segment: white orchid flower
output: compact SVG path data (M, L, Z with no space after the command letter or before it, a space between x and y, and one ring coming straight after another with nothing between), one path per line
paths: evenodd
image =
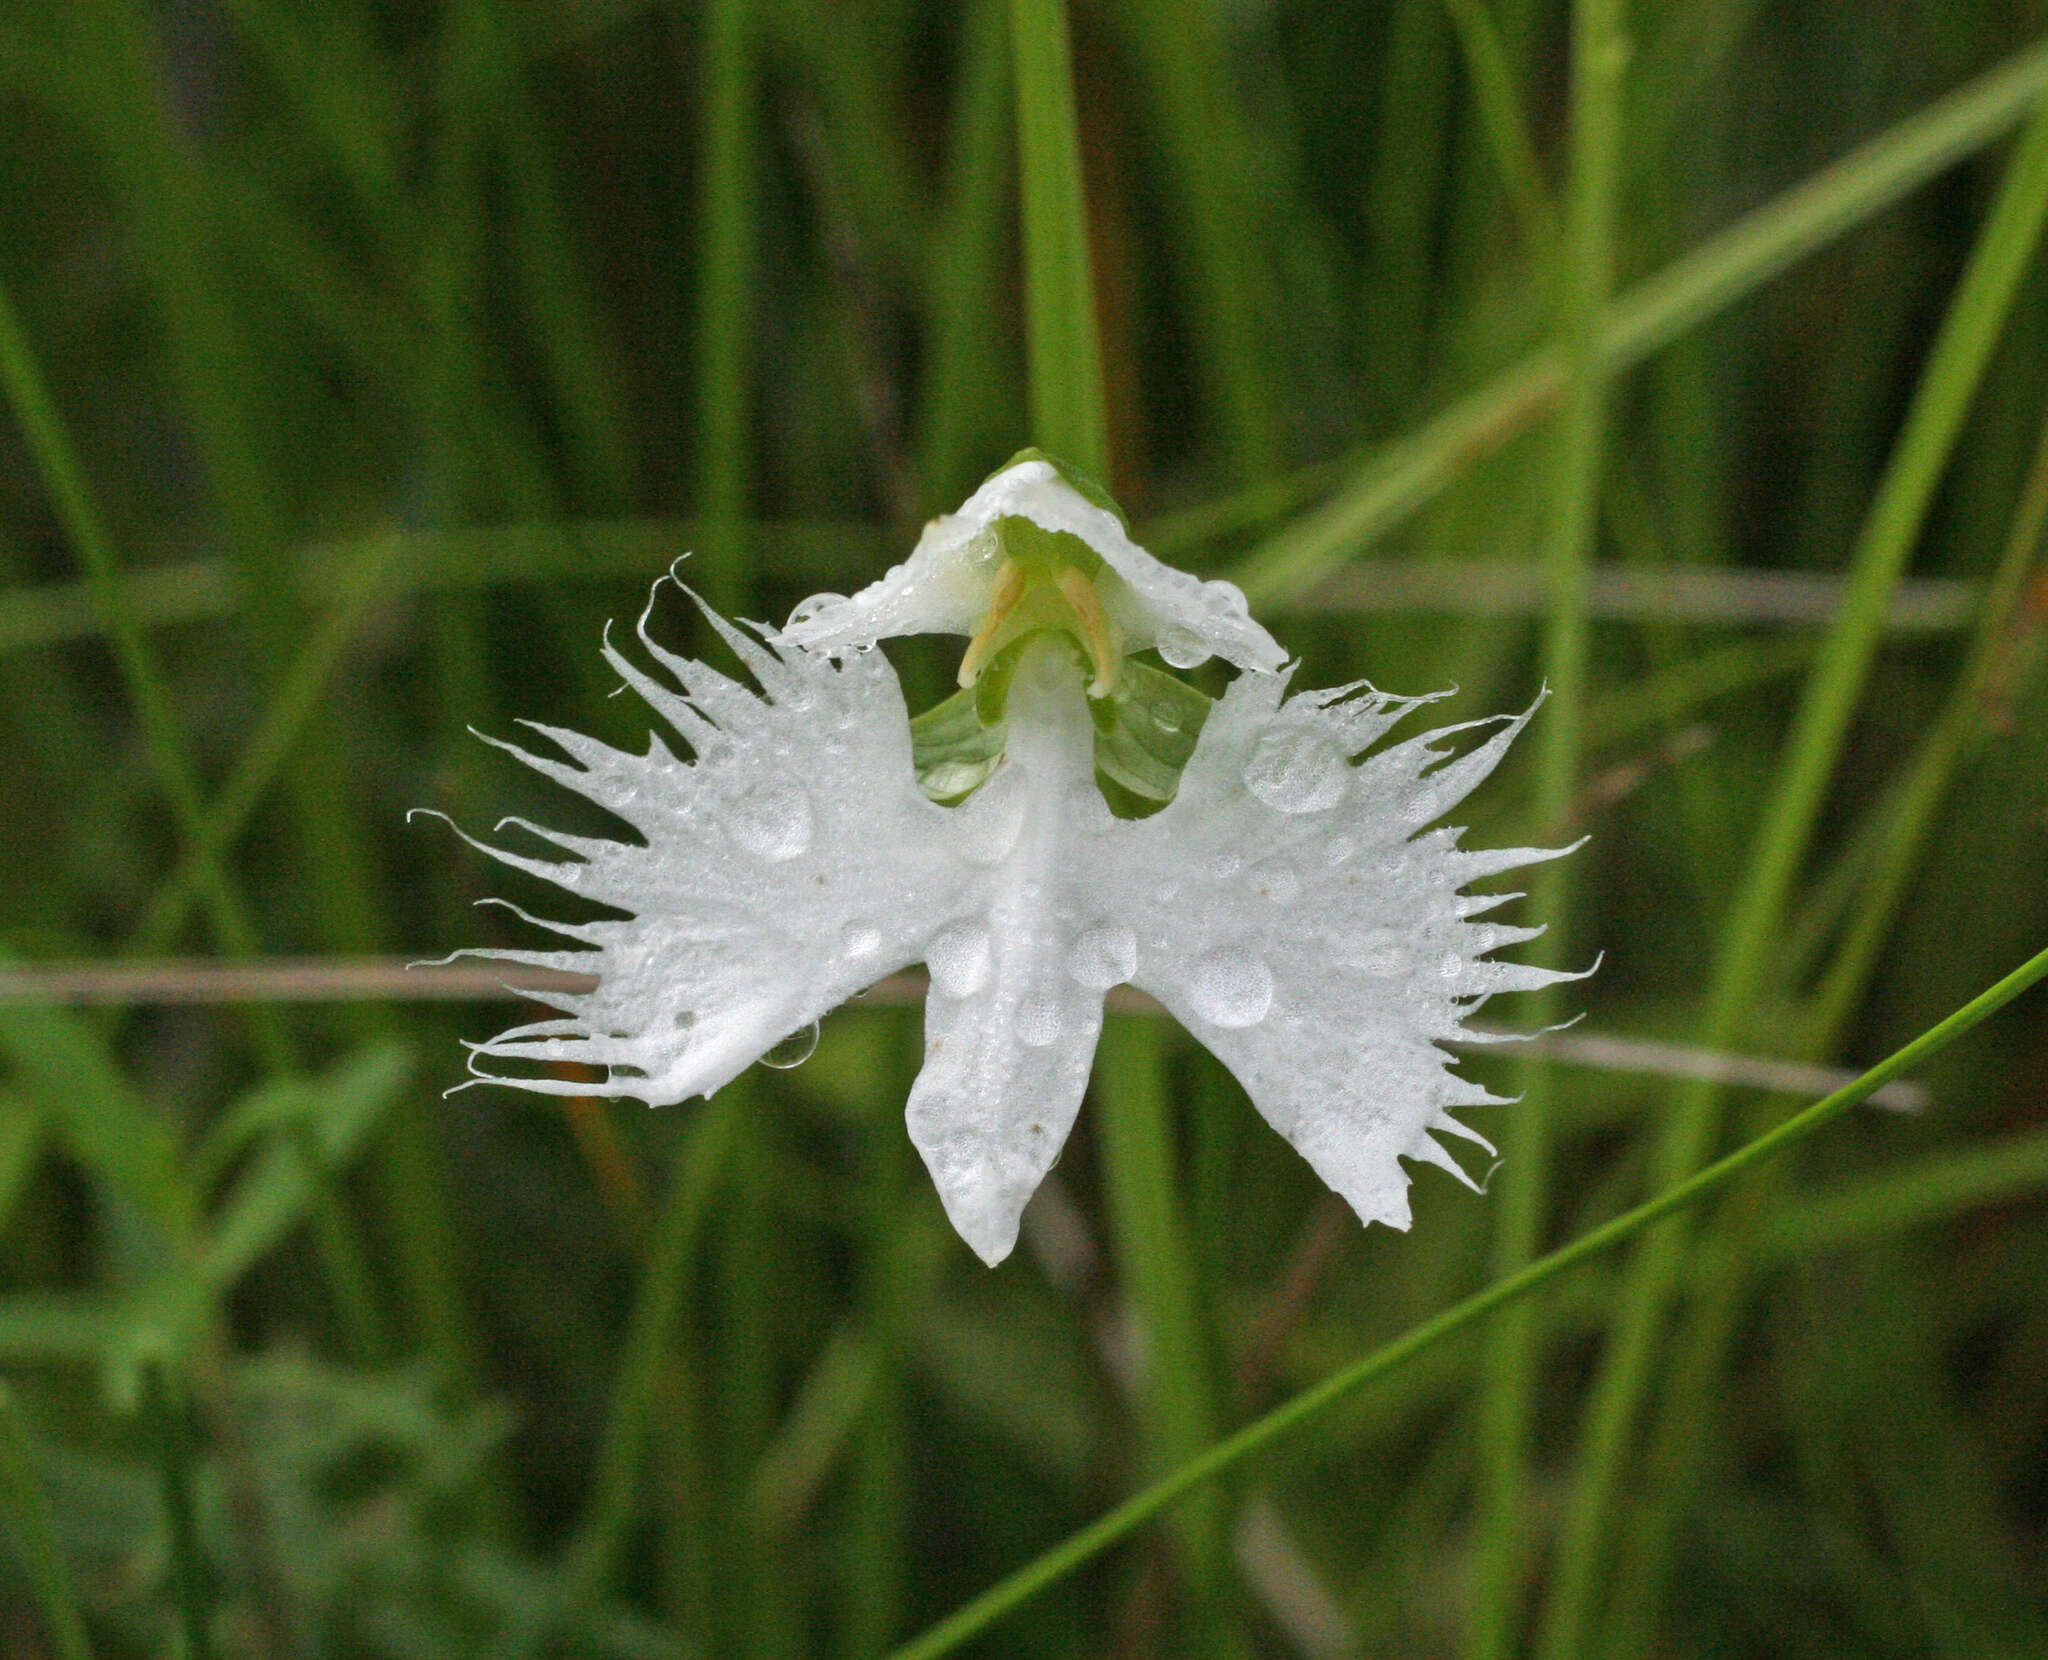
M711 1092L879 978L922 962L930 971L925 1061L907 1102L908 1127L958 1233L990 1265L1012 1251L1024 1207L1061 1150L1086 1089L1107 990L1125 982L1153 995L1233 1072L1264 1116L1366 1220L1408 1226L1406 1158L1428 1160L1469 1182L1436 1135L1485 1140L1450 1115L1499 1098L1454 1072L1442 1047L1485 998L1573 977L1487 955L1537 931L1474 920L1512 895L1465 896L1468 882L1556 855L1545 850L1462 851L1457 829L1429 828L1491 772L1530 714L1516 716L1463 756L1445 747L1453 726L1360 756L1419 702L1358 686L1286 695L1291 668L1232 587L1174 572L1131 543L1117 515L1069 471L1028 451L924 536L911 560L853 599L809 602L786 629L747 632L705 612L758 684L754 689L638 635L673 687L606 642L607 660L695 753L682 762L658 735L639 756L568 731L536 726L571 762L501 746L633 825L644 846L527 828L573 857L546 860L485 846L493 857L623 913L627 920L544 924L582 949L474 953L598 976L588 995L548 995L561 1014L471 1046L476 1077L556 1094L631 1096L659 1105ZM913 724L877 638L915 630L970 633L964 692ZM1151 643L1182 663L1217 653L1243 670L1218 702L1126 655ZM537 1069L565 1061L602 1070L596 1082L491 1069L506 1060Z

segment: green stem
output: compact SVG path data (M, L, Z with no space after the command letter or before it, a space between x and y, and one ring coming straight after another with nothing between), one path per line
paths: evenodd
M1107 484L1109 465L1105 396L1095 309L1065 0L1010 0L1024 241L1024 275L1032 439L1042 447Z
M189 858L193 861L216 933L230 954L255 955L258 940L227 874L208 842L201 785L161 667L137 617L118 557L91 494L67 432L6 291L0 287L0 382L39 468L59 520L82 564L158 779L179 826Z
M2048 949L2044 949L1975 998L1851 1083L1708 1167L1450 1308L1417 1324L1401 1337L1333 1374L1217 1444L1099 1518L896 1651L890 1660L935 1660L984 1630L1007 1613L1135 1530L1174 1501L1437 1344L1727 1186L1732 1180L1804 1141L1890 1082L1946 1047L2048 975Z
M1572 815L1582 771L1590 575L1597 539L1608 379L1600 356L1600 324L1611 294L1625 40L1620 0L1578 0L1573 9L1572 174L1565 239L1558 247L1558 333L1568 372L1544 570L1549 602L1541 655L1552 698L1539 731L1535 804L1538 836L1556 836ZM1518 1303L1494 1326L1483 1373L1479 1564L1470 1652L1496 1658L1513 1652L1531 1556L1528 1488L1539 1330L1537 1309ZM1547 1206L1551 1067L1539 1060L1523 1070L1522 1102L1509 1119L1504 1140L1505 1180L1492 1255L1495 1275L1512 1274L1536 1256ZM1566 860L1544 865L1535 884L1533 918L1546 929L1539 961L1555 969L1568 954L1571 891ZM1556 1024L1563 1009L1558 987L1535 997L1532 1015L1538 1027Z
M1742 882L1723 926L1700 1044L1708 1049L1736 1048L1760 991L1793 880L1804 858L1850 717L1862 691L1894 589L1919 532L1955 439L2025 270L2048 205L2048 112L2041 112L2026 128L1942 326L1854 553L1842 604L1807 684ZM1682 1267L1688 1237L1680 1224L1647 1237L1630 1264L1609 1346L1588 1408L1576 1488L1558 1543L1555 1576L1538 1643L1539 1660L1570 1660L1584 1652L1628 1444L1649 1379L1666 1308ZM1654 1153L1656 1180L1666 1185L1699 1168L1720 1129L1720 1090L1701 1085L1682 1092Z

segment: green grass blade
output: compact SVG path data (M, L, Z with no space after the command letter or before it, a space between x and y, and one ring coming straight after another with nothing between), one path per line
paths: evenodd
M1641 1234L1648 1227L1697 1204L1747 1172L1804 1141L1891 1081L1937 1053L2048 975L2048 950L2042 951L1863 1075L1743 1147L1501 1281L1410 1328L1403 1336L1351 1364L1210 1448L1169 1476L1128 1499L896 1651L891 1660L933 1660L952 1651L1034 1595L1123 1538L1165 1507L1409 1360L1560 1276Z
M1851 924L1815 995L1811 1022L1823 1034L1839 1031L1870 982L1876 962L1958 768L1990 729L1994 698L2016 702L2024 688L1999 685L2008 670L2014 623L2029 577L2040 570L2048 524L2048 421L2044 421L2034 460L2023 488L2000 559L1984 592L1969 653L1941 716L1920 749L1876 851L1877 865L1857 903Z
M917 441L919 483L926 510L945 511L958 503L1015 438L1013 414L996 406L1003 377L1012 375L1010 343L993 321L1000 313L1011 165L1011 68L1006 0L977 0L966 12L945 171L944 199L928 256L925 293L931 363L923 385Z
M63 423L6 291L0 288L0 383L35 457L56 512L86 573L159 781L195 862L214 927L229 953L254 954L257 939L224 868L206 847L202 790L167 684L121 579L120 563Z
M1833 1052L1857 1004L1866 993L1912 874L1922 861L1935 818L1959 765L1985 733L1994 678L2001 670L2021 594L2048 522L2048 422L2044 426L1997 568L1986 590L1971 647L1944 709L1920 746L1900 790L1877 800L1882 832L1873 839L1875 861L1850 926L1804 1016L1803 1054L1817 1058ZM1749 1283L1747 1243L1770 1226L1772 1188L1755 1182L1733 1195L1715 1229L1718 1243L1705 1250L1713 1269L1694 1280L1691 1312L1671 1358L1647 1458L1654 1477L1643 1500L1632 1507L1609 1647L1616 1658L1649 1649L1672 1572L1679 1519L1697 1486L1714 1401Z
M1707 1048L1736 1047L1759 994L1792 884L1805 854L1847 726L1864 686L1890 597L1921 530L1934 490L2032 253L2048 203L2048 113L2037 113L2025 130L1931 351L1889 465L1851 559L1848 590L1805 689L1741 884L1724 922L1700 1041ZM1646 1238L1632 1262L1605 1357L1587 1410L1575 1491L1558 1544L1557 1572L1538 1638L1540 1660L1571 1660L1585 1648L1620 1486L1621 1464L1648 1384L1662 1322L1687 1244L1682 1226ZM1656 1181L1669 1184L1700 1166L1720 1129L1719 1091L1709 1086L1686 1090L1665 1124L1653 1157Z
M1163 163L1180 205L1169 225L1193 316L1204 404L1219 430L1227 474L1241 483L1271 476L1282 459L1282 421L1269 351L1271 323L1266 302L1263 233L1280 211L1276 203L1253 203L1249 137L1230 93L1216 15L1202 0L1146 0L1117 12L1141 68Z
M739 529L745 514L750 449L748 431L753 245L750 211L755 172L753 34L750 0L712 0L704 15L701 193L698 212L700 244L695 325L698 512L717 530L698 583L709 603L731 616L748 603L749 587Z
M1406 419L1413 414L1414 393L1430 365L1433 337L1445 310L1432 232L1446 195L1454 64L1451 37L1439 0L1396 0L1387 9L1384 61L1380 68L1371 164L1363 184L1366 232L1362 298L1354 327L1366 368L1363 382L1376 425Z
M1455 28L1480 123L1492 159L1524 237L1538 262L1550 259L1560 234L1557 215L1542 176L1526 113L1498 27L1485 0L1442 0Z
M213 1570L204 1553L199 1534L195 1468L190 1445L189 1402L168 1360L158 1356L144 1361L141 1410L156 1465L169 1542L171 1586L181 1660L213 1660L212 1621L216 1591Z
M1548 604L1540 657L1552 697L1537 735L1535 816L1539 840L1558 836L1575 808L1583 765L1591 566L1597 545L1607 406L1607 380L1599 332L1612 289L1626 42L1620 0L1576 0L1572 14L1572 172L1565 229L1556 258L1558 333L1567 371L1544 563ZM1479 1570L1469 1652L1489 1658L1513 1653L1532 1553L1528 1490L1539 1331L1535 1310L1524 1302L1505 1312L1490 1336L1481 1406ZM1496 1277L1511 1275L1535 1257L1548 1204L1552 1067L1539 1060L1523 1069L1521 1105L1510 1116L1503 1138L1505 1177L1491 1258ZM1546 929L1538 960L1561 969L1570 950L1571 862L1555 860L1542 868L1533 887L1532 921ZM1556 1024L1563 1012L1558 987L1535 997L1530 1019L1540 1028Z
M1024 246L1024 277L1032 441L1097 479L1110 483L1105 396L1093 287L1065 0L1010 0Z
M2048 44L2029 50L1889 130L1617 297L1601 336L1610 374L1626 369L1756 290L1774 276L2020 124L2048 92ZM1559 401L1565 387L1564 361L1554 348L1534 353L1414 432L1367 455L1350 483L1320 509L1257 546L1232 573L1256 604L1304 591L1425 504L1480 458L1495 452Z
M347 591L303 644L218 794L206 805L198 837L183 850L178 867L162 887L127 945L127 955L152 956L168 948L182 931L196 893L201 890L203 864L226 859L318 709L319 702L349 646L354 643L372 606L381 598L401 544L397 537L368 541L345 579Z
M1772 1264L1868 1245L1912 1227L1943 1220L2000 1201L2020 1198L2048 1189L2048 1130L2034 1130L1985 1145L1927 1156L1900 1169L1815 1194L1775 1210L1767 1219L1757 1245L1762 1261Z
M46 1120L82 1165L154 1227L161 1255L156 1267L168 1266L186 1246L197 1218L196 1198L182 1176L177 1141L163 1115L150 1107L131 1086L98 1034L70 1010L30 1005L0 1005L0 1056L5 1058L16 1086L40 1104Z
M54 1513L34 1469L31 1447L13 1391L0 1379L0 1514L9 1520L17 1552L42 1608L46 1626L57 1660L89 1660L92 1651L67 1564L57 1539Z
M1103 1027L1095 1062L1103 1177L1117 1263L1141 1337L1145 1360L1139 1414L1147 1474L1158 1475L1193 1458L1217 1437L1219 1392L1212 1370L1195 1259L1179 1196L1181 1188L1166 1067L1167 1032L1159 1021L1109 1017ZM1247 1637L1231 1607L1224 1494L1203 1494L1178 1515L1174 1531L1189 1604L1180 1652L1213 1657L1248 1654Z
M704 1107L679 1140L666 1204L652 1237L626 1336L611 1405L590 1492L564 1567L563 1610L573 1618L607 1590L635 1515L640 1477L664 1362L695 1284L696 1257L713 1193L721 1179L738 1125L739 1092L728 1089Z

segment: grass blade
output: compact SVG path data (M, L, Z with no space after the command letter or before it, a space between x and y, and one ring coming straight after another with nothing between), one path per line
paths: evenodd
M1040 446L1106 483L1110 477L1105 399L1090 258L1065 0L1010 0L1024 244L1024 274L1032 438Z
M1851 559L1849 591L1805 689L1740 887L1724 920L1701 1042L1710 1049L1736 1045L1760 991L1791 887L1808 846L1850 717L1863 689L1886 606L1919 534L1938 481L2048 212L2048 112L2037 113L2025 131L1931 352L1889 466ZM1656 1341L1686 1247L1684 1230L1675 1226L1647 1238L1632 1262L1608 1350L1586 1415L1577 1486L1558 1545L1557 1574L1538 1640L1540 1660L1570 1660L1584 1649L1619 1487L1621 1462L1649 1379ZM1657 1181L1669 1184L1700 1166L1719 1130L1719 1091L1705 1086L1683 1093L1653 1154Z
M890 1660L937 1660L1120 1539L1180 1498L1434 1345L1526 1296L1569 1270L1632 1239L1662 1219L1687 1210L1742 1175L1810 1137L1892 1080L1937 1053L2048 975L2048 950L2042 951L1856 1080L1722 1159L1493 1285L1413 1327L1400 1338L1351 1364L1210 1448L1206 1453L1119 1505L896 1651Z
M1612 286L1626 42L1620 0L1576 0L1572 13L1572 173L1566 223L1555 261L1559 341L1567 372L1545 559L1546 614L1540 659L1552 697L1537 738L1535 817L1539 839L1559 835L1575 809L1583 764L1591 565L1597 545L1608 381L1598 338ZM1491 1333L1482 1399L1480 1566L1470 1645L1475 1656L1504 1656L1513 1652L1531 1556L1528 1490L1538 1337L1536 1312L1525 1302L1506 1311ZM1548 1204L1551 1063L1537 1058L1524 1069L1522 1101L1507 1122L1503 1140L1505 1180L1491 1257L1497 1278L1512 1274L1535 1257ZM1538 961L1562 969L1570 946L1571 863L1553 860L1538 872L1531 920L1545 929ZM1539 1029L1559 1023L1563 1000L1554 986L1535 997L1530 1018Z
M67 1565L57 1538L53 1510L36 1476L25 1426L13 1393L5 1381L0 1379L0 1507L11 1520L16 1547L43 1610L46 1625L57 1660L90 1660L91 1648Z
M1790 266L2023 122L2048 91L2048 44L2028 51L1906 120L1617 297L1602 329L1602 345L1610 374L1629 368L1750 293ZM1325 505L1253 549L1232 574L1256 604L1303 592L1429 501L1475 461L1499 449L1557 403L1565 388L1564 360L1552 347L1532 354L1412 433L1367 455L1348 484Z

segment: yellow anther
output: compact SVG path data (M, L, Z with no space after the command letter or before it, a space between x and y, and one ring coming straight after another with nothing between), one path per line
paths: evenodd
M1100 699L1112 691L1117 680L1120 662L1100 600L1093 583L1080 571L1070 566L1061 570L1057 578L1058 587L1073 609L1082 626L1085 641L1095 672L1089 691L1089 696Z
M988 611L971 638L958 672L958 684L964 688L974 686L987 660L1000 643L998 637L1002 626L1026 591L1027 578L1015 561L1006 559L999 568Z

